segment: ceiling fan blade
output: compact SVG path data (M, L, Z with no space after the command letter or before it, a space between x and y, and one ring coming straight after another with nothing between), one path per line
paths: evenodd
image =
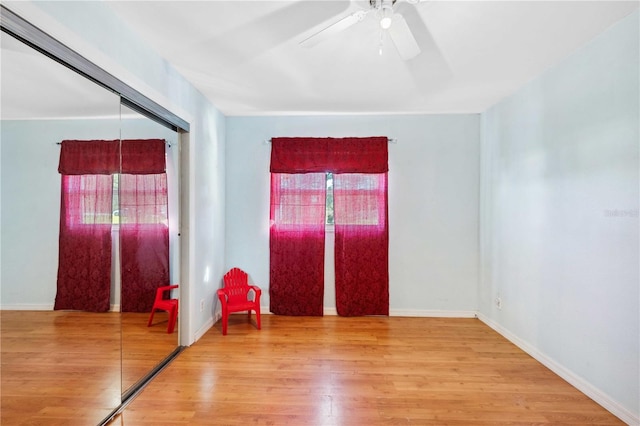
M402 14L412 31L413 36L419 43L422 53L413 59L406 62L410 71L417 86L424 90L430 90L434 88L433 85L440 85L452 78L454 74L452 69L446 56L439 46L434 35L430 30L421 15L418 9L422 9L420 5L412 5L402 1L398 8L398 12Z
M404 60L408 60L413 58L420 54L421 50L408 25L404 18L401 14L395 13L392 18L392 23L388 31L394 44L399 52L400 57Z
M312 47L336 34L361 21L362 21L369 11L359 10L350 15L347 16L325 28L307 38L300 42L300 45L306 47Z

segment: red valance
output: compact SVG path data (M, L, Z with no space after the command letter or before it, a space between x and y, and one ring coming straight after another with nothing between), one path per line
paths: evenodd
M60 174L67 175L98 174L103 175L116 173L119 169L119 140L63 140L61 146L59 166L58 170Z
M307 173L322 172L345 173L384 173L388 171L388 137L313 138L295 137L272 138L271 165L269 170L273 173Z
M127 174L160 174L165 172L165 141L160 139L132 139L128 140L62 140L58 172L65 175L106 174L122 173ZM122 154L122 165L119 159Z
M155 139L133 139L122 141L122 174L160 174L166 172L165 144L165 140Z

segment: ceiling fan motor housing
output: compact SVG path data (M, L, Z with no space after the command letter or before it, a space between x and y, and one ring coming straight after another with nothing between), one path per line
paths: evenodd
M384 7L391 7L395 4L397 0L369 0L371 6L375 9L381 9Z

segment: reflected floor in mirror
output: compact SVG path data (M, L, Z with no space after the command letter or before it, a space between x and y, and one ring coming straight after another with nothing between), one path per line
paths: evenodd
M1 337L1 388L0 425L96 425L119 405L121 396L120 313L93 313L62 311L0 311Z
M143 426L148 425L349 425L492 425L509 424L590 425L619 425L624 423L477 319L376 317L291 317L268 315L262 316L262 330L255 329L255 316L248 322L246 314L230 315L228 335L222 336L219 322L192 346L186 349L159 374L114 420L113 425Z
M162 361L178 346L178 325L175 326L175 330L172 334L167 333L168 319L168 313L163 311L155 311L152 326L147 327L150 313L122 313L122 388L124 392L128 390Z
M139 381L175 349L178 341L178 333L167 334L168 313L156 311L152 327L147 327L149 313L92 313L72 311L0 311L1 337L1 385L0 425L95 425L105 418L121 403L121 393Z

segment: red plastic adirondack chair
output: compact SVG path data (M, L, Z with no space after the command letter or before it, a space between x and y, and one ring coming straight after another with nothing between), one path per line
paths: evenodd
M217 294L222 307L222 334L227 335L228 315L234 312L248 311L249 322L251 319L251 310L255 311L257 330L261 329L260 310L260 303L261 289L257 286L248 284L248 277L247 273L238 268L233 268L224 275L224 288L218 290Z
M163 310L168 312L169 314L167 333L171 334L174 330L178 315L178 306L179 304L178 299L164 299L164 292L180 287L177 285L170 285L168 286L162 286L157 288L154 302L148 324L148 327L152 325L154 314L156 310Z

